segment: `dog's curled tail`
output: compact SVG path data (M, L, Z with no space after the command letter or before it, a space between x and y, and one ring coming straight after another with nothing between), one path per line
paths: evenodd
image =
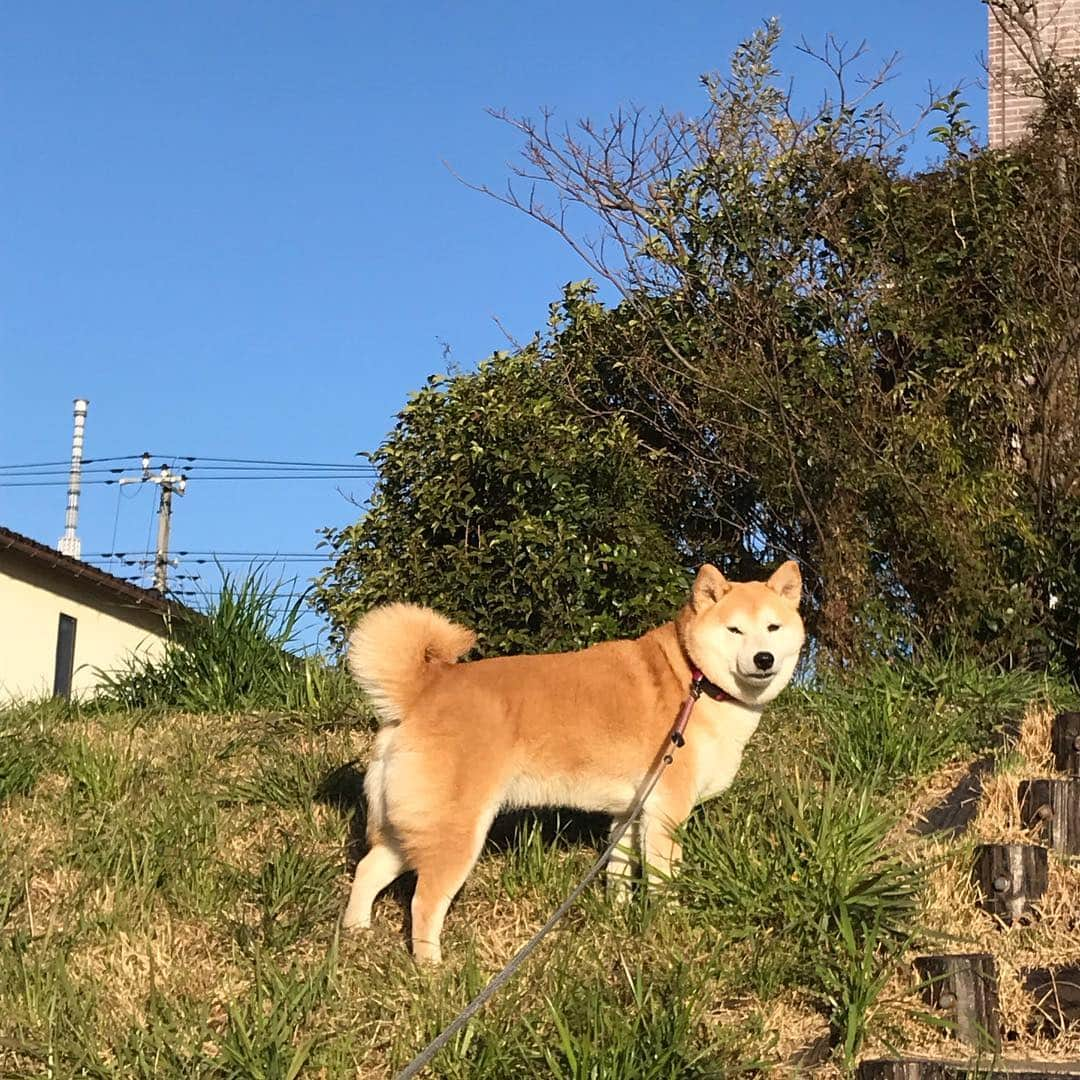
M434 610L412 604L396 603L371 610L360 619L349 636L347 665L352 675L369 696L382 721L388 723L400 721L423 686L433 663L454 663L474 646L477 636L470 630L451 621Z

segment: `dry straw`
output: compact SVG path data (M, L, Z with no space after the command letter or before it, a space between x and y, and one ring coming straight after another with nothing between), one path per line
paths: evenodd
M1050 852L1048 889L1040 905L1040 917L1028 925L1009 927L979 908L971 876L975 847L981 843L1039 843L1040 838L1021 824L1016 785L1024 779L1057 776L1050 750L1051 710L1032 707L1023 718L1019 730L977 782L973 817L960 833L917 836L919 820L926 821L945 794L956 791L971 780L966 771L951 766L932 779L907 821L907 841L914 855L930 865L924 919L934 938L921 952L988 952L996 957L999 974L999 1004L1004 1033L1001 1060L1080 1061L1080 1025L1074 1024L1056 1037L1049 1034L1022 981L1026 969L1080 964L1080 866ZM915 990L918 981L910 965L914 951L898 969L877 1007L864 1055L876 1056L893 1051L970 1061L970 1052L918 1014L927 1012Z

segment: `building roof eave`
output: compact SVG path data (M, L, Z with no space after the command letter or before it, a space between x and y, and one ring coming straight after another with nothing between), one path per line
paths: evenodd
M111 595L114 600L162 615L191 613L186 605L166 599L156 592L133 584L79 560L63 554L26 536L0 526L0 555L9 551L38 562L65 577L82 582Z

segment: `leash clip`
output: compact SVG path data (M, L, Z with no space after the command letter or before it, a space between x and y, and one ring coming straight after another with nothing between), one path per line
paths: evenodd
M704 673L699 669L693 668L691 674L691 680L689 692L690 697L696 702L700 697L704 690L706 679Z

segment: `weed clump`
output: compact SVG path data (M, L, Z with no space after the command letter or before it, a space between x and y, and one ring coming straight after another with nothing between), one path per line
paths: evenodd
M115 672L98 671L101 687L94 704L101 709L178 709L198 713L222 713L243 710L276 710L297 714L322 725L339 723L357 708L357 692L345 670L316 656L303 657L292 651L305 597L287 597L282 582L272 582L255 570L239 580L224 571L221 587L203 613L187 612L175 615L161 656L131 655Z

